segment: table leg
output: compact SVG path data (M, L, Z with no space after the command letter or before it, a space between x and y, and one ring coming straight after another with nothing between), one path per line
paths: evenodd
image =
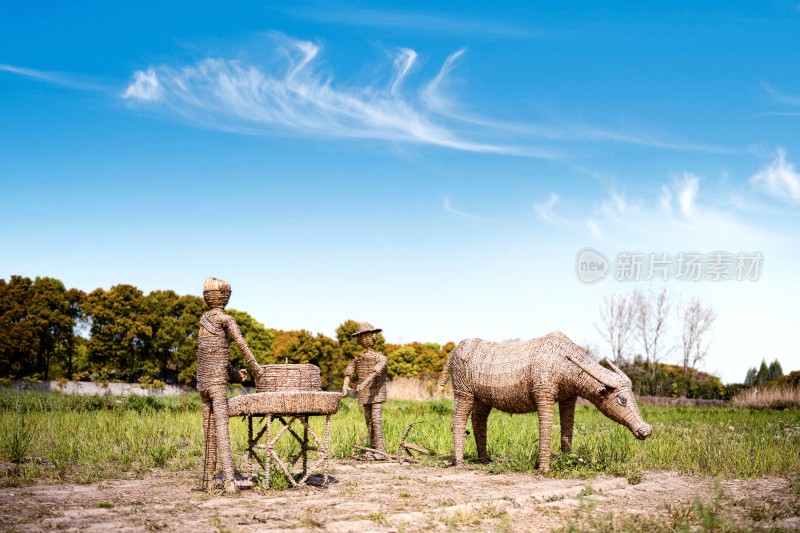
M272 420L272 416L267 413L266 420L266 426L265 455L264 466L265 484L269 489L271 486L271 466L272 444L271 430Z
M320 452L323 456L323 486L327 488L329 480L327 470L330 443L331 423L331 416L329 413L326 417L326 425L322 444L320 447Z
M303 441L301 444L301 450L303 463L302 464L302 475L304 478L307 472L308 462L308 430L307 426L309 417L305 415L304 419L303 430Z
M253 464L252 457L255 452L254 448L253 435L253 419L252 415L247 417L248 425L248 441L247 464L247 473L248 479L252 480L254 474L253 469Z

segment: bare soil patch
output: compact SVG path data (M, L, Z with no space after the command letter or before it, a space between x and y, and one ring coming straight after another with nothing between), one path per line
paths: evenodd
M338 532L459 530L470 531L550 531L590 508L593 514L667 516L669 508L690 502L698 496L707 501L716 497L721 489L727 512L738 524L800 530L800 494L786 479L778 478L721 481L717 488L713 479L683 475L672 472L646 472L641 483L632 486L624 478L600 477L593 479L554 479L539 475L508 473L493 475L476 468L440 468L407 464L340 461L332 463L332 472L338 481L327 488L306 487L276 491L247 490L231 497L192 490L199 485L199 473L154 470L145 478L108 481L88 485L48 484L0 488L0 531L89 531L121 533L151 531L191 532L218 531L327 531Z

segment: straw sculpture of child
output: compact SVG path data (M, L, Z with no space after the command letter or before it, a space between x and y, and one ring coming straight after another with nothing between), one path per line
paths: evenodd
M237 371L230 362L229 335L234 341L257 380L261 373L261 368L248 347L234 318L224 312L224 308L228 303L231 293L231 287L228 282L211 277L205 281L203 297L210 310L201 317L198 339L197 366L197 387L201 397L205 446L204 468L202 487L207 490L213 482L218 456L223 474L225 492L233 493L237 491L234 478L234 473L228 425L227 383L229 378L233 381L240 382L245 380L247 376L245 369Z
M344 397L348 393L350 380L355 372L360 380L357 386L359 404L363 405L366 424L368 429L371 448L385 453L382 426L382 405L387 399L386 385L387 359L383 354L372 349L375 344L378 333L383 331L366 322L361 322L352 335L360 346L367 350L349 363L345 371L342 393ZM372 456L376 459L381 459L381 456Z

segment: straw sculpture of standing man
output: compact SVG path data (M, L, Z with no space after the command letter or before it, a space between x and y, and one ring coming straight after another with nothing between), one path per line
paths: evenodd
M227 281L209 277L204 284L203 298L210 310L201 317L198 339L197 368L197 386L202 402L203 428L205 444L204 468L202 488L207 490L213 482L218 456L222 467L225 491L231 493L238 491L234 479L234 473L228 425L227 383L229 378L233 381L242 382L248 377L244 369L237 371L230 362L229 343L228 334L233 339L257 380L261 372L261 368L248 347L234 318L223 312L231 294L231 286Z
M363 406L366 424L369 431L370 447L381 452L385 452L382 427L382 405L387 399L386 385L387 359L383 354L372 349L375 344L378 333L383 331L366 322L361 322L352 336L356 338L357 343L366 351L349 363L345 371L342 395L347 395L350 381L355 371L358 375L359 381L357 389L359 403Z

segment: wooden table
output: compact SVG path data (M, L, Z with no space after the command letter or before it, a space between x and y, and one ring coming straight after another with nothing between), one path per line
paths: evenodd
M327 470L331 436L331 417L338 409L341 394L333 392L312 391L266 392L237 396L229 399L229 417L243 416L247 418L248 430L247 474L252 478L255 474L255 462L262 468L266 486L271 487L270 473L273 463L284 474L291 485L295 487L307 481L316 468L322 467L323 486L327 486L329 481ZM283 438L292 438L301 445L298 456L283 458L277 453L276 445ZM325 430L320 436L312 429L308 419L314 416L325 416ZM317 454L316 461L309 466L309 451ZM296 472L297 465L302 459L301 470ZM263 449L263 460L259 453Z

